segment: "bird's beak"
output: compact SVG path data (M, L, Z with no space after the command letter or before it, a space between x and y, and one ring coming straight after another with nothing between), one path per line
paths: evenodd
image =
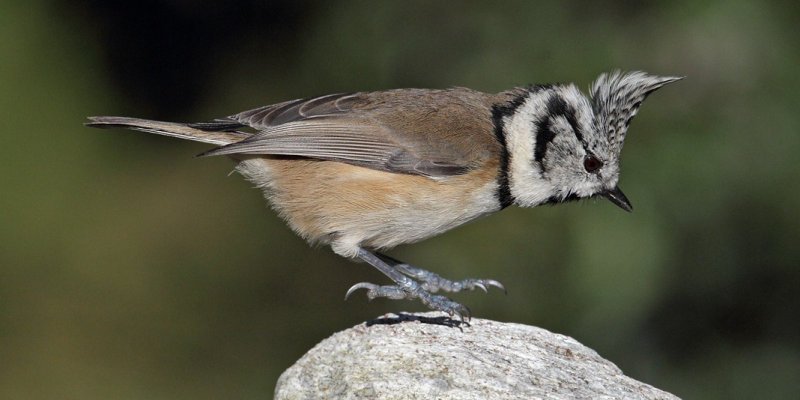
M632 212L633 209L631 204L627 198L619 188L615 186L613 189L610 189L602 193L602 197L603 196L610 200L610 201L624 210L630 212Z

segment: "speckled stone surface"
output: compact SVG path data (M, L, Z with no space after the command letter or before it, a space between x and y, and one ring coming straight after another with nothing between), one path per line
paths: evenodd
M473 318L470 326L458 327L439 313L390 314L335 334L319 343L282 374L278 381L275 392L275 399L548 399L678 399L675 396L625 376L620 369L574 339L532 326Z

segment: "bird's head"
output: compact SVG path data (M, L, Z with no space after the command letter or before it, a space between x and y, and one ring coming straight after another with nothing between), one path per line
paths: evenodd
M628 127L642 102L649 94L668 83L681 79L677 77L659 77L640 72L603 74L590 86L590 98L572 84L539 85L528 87L514 103L503 109L504 113L500 118L508 152L508 185L514 203L524 207L598 196L603 196L627 211L633 210L630 203L618 187L620 154Z

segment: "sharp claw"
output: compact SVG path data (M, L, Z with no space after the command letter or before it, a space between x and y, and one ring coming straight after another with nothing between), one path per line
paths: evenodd
M484 280L484 284L485 283L488 285L496 287L504 291L505 294L507 294L507 290L503 284L495 280L493 280L487 279L489 280Z
M461 311L460 309L459 316L462 322L467 322L468 323L471 319L471 311L466 306L460 305ZM465 321L463 314L466 314L467 317Z
M359 289L365 289L370 290L375 289L376 285L366 282L360 282L350 287L346 293L345 298L346 301L352 293Z
M452 319L454 315L457 315L459 319L462 323L467 323L471 318L471 313L469 309L465 306L459 303L454 302L450 301L450 304L442 309L442 311L446 312Z
M479 282L475 282L474 286L475 286L481 289L486 293L488 293L488 291L486 285L483 284L485 283Z

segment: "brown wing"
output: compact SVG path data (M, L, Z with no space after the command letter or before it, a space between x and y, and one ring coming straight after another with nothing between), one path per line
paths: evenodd
M491 121L491 96L466 89L435 90L403 89L383 92L329 95L315 98L291 101L239 113L225 119L255 129L259 132L244 140L212 150L202 155L265 154L298 156L343 162L383 171L441 177L462 174L479 165L500 150L494 138Z

